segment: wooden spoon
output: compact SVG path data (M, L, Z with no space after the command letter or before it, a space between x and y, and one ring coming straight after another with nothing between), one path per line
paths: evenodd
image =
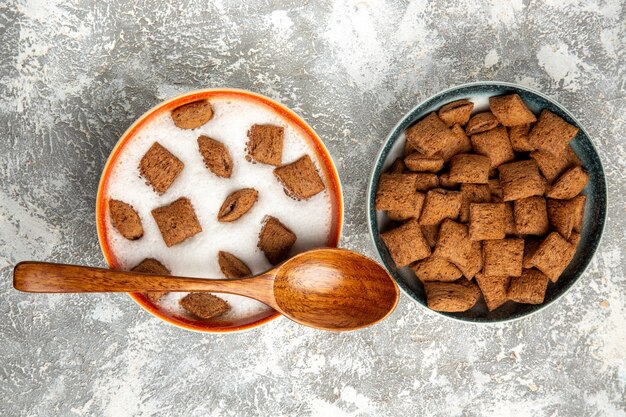
M36 262L21 262L14 269L14 288L22 291L40 293L134 292L158 291L179 292L208 292L237 294L255 299L273 308L295 322L319 329L339 331L356 329L372 325L386 318L396 307L399 297L398 287L384 268L375 262L359 254L347 250L334 248L312 250L299 254L273 269L254 277L242 279L203 279L157 275L60 264Z

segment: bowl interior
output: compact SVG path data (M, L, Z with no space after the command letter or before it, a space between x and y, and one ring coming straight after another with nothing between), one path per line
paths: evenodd
M332 222L326 246L336 247L340 238L343 222L343 203L341 186L336 168L328 151L319 137L305 121L286 107L264 96L244 90L232 89L208 89L190 92L163 102L146 112L124 133L112 151L102 173L96 204L96 221L100 245L108 265L114 270L121 267L109 243L106 221L106 206L108 199L108 181L112 169L125 147L142 128L156 117L177 107L195 101L216 98L228 98L251 101L270 109L278 115L301 130L311 149L318 157L331 198ZM129 295L143 308L164 321L186 329L204 332L229 332L245 330L259 326L280 316L276 311L270 309L260 313L234 319L197 320L172 314L139 293L133 293Z
M375 210L374 200L380 175L399 157L403 154L406 129L420 119L445 104L465 97L475 103L474 113L488 110L488 98L492 96L516 93L520 95L531 111L537 114L543 109L548 109L580 129L570 144L591 176L583 192L587 196L581 239L575 257L556 283L549 284L544 303L539 305L520 304L509 302L492 312L488 311L483 301L467 312L459 313L439 313L445 316L456 319L475 322L496 322L516 319L540 310L550 304L566 292L579 278L591 260L600 241L605 221L607 200L605 178L600 159L587 133L569 112L555 101L539 93L527 88L507 83L494 82L469 84L451 88L435 95L420 104L403 117L390 133L379 154L373 170L368 193L368 212L370 232L382 261L404 292L420 304L426 307L426 300L422 284L408 267L396 268L380 235L380 231L384 231L389 222L384 214Z

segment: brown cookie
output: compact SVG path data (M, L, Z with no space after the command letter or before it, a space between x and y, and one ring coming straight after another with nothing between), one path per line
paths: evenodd
M467 135L473 135L487 131L492 129L499 125L498 119L490 112L481 112L483 113L478 113L471 117L465 127L465 131Z
M171 273L169 269L165 267L162 263L157 260L153 258L146 258L133 268L132 267L131 271L136 272L152 274L161 275L170 275ZM144 294L148 299L154 303L158 302L161 298L167 294L167 292L159 291L152 291L144 293Z
M428 307L434 310L444 312L462 312L471 309L476 303L480 297L480 291L477 285L472 281L463 280L457 283L455 282L425 282L424 287L426 295Z
M296 235L276 218L271 216L267 216L264 222L259 235L258 246L263 252L270 263L274 265L279 264L287 258L292 247L297 239Z
M183 297L179 302L180 306L197 317L206 320L218 317L230 310L229 304L224 300L218 297L208 293L191 293Z
M197 140L199 146L199 150L203 158L204 163L207 168L216 175L223 178L230 178L232 174L233 166L232 158L228 150L224 144L206 136L199 136Z
M147 182L158 194L162 194L166 192L183 169L185 165L178 158L157 142L155 142L140 160L139 169L140 174Z
M130 240L137 240L143 236L143 229L141 220L136 210L130 205L119 200L111 199L109 201L109 211L112 223L121 235Z
M220 269L226 278L234 279L247 277L252 276L252 272L246 264L234 255L228 252L224 251L218 251L218 262Z
M398 267L402 267L414 262L425 258L431 255L431 249L424 237L421 229L416 219L411 219L400 226L382 233L381 237L385 243L393 260Z
M254 161L271 165L278 166L282 165L282 159L284 135L284 128L279 126L271 125L262 125L254 124L248 132L247 153L246 159L251 162Z
M218 213L217 218L219 222L232 222L237 220L249 211L258 199L258 192L252 188L244 188L234 192L227 196Z
M307 199L321 192L325 189L324 183L317 171L313 162L308 155L305 155L292 163L274 169L274 175L282 184L287 195L297 200L302 200Z
M153 209L151 213L155 220L160 231L164 241L168 247L178 244L202 231L202 228L199 223L192 205L188 198L182 197L169 204Z
M172 110L171 116L176 126L183 129L195 129L207 123L213 116L212 108L209 102L205 100L201 100L183 105Z

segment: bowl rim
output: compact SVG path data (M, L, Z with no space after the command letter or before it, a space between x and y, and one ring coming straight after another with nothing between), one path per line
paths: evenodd
M111 254L105 250L106 234L105 227L100 221L104 219L103 202L105 185L113 163L122 149L140 126L162 109L177 103L181 105L198 100L206 99L207 95L230 94L245 96L255 99L274 108L275 111L283 112L289 118L294 120L313 140L315 146L314 151L329 162L325 167L336 192L336 221L335 232L330 237L337 248L342 235L345 216L345 207L343 195L343 186L334 159L325 144L315 130L299 115L285 105L264 95L246 89L223 87L214 88L198 89L185 92L158 102L139 116L119 137L109 154L102 168L97 191L95 216L98 242L106 264L111 268L112 262ZM220 334L244 332L262 326L283 316L276 311L265 317L245 324L228 327L204 327L174 319L158 310L150 303L146 302L145 297L139 293L127 293L141 308L164 322L179 328L200 333Z
M366 205L368 229L370 237L381 263L388 271L403 293L422 308L431 314L459 322L471 324L486 325L496 325L515 321L527 318L547 308L572 290L574 286L579 283L582 276L588 268L602 242L608 217L607 208L609 204L607 188L606 177L599 152L587 131L574 115L556 100L532 88L509 82L491 80L493 81L478 81L456 85L437 92L422 100L406 112L393 127L385 138L377 154L371 170L368 182ZM575 124L589 140L591 148L598 158L600 174L599 182L602 186L604 194L604 203L602 210L601 222L598 239L588 259L577 273L571 283L556 297L539 305L533 310L511 317L500 318L496 320L480 320L456 316L433 310L412 295L410 290L402 280L397 277L395 272L390 269L381 254L381 249L378 244L376 236L380 234L374 227L374 219L376 215L376 211L373 205L373 194L375 190L375 180L382 170L383 157L387 157L390 146L390 142L394 143L401 134L400 129L408 117L430 101L440 96L465 88L481 86L501 86L519 89L536 95L552 104L573 120Z

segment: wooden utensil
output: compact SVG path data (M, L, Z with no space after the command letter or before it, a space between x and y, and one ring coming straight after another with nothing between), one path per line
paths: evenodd
M255 277L242 279L204 279L156 275L79 266L37 262L22 262L15 267L13 286L20 291L39 293L141 292L149 291L230 293L253 298L273 308L295 322L318 329L339 331L352 330L372 325L386 318L396 307L399 297L398 287L384 268L367 257L344 249L327 248L308 251L297 255L272 269Z

